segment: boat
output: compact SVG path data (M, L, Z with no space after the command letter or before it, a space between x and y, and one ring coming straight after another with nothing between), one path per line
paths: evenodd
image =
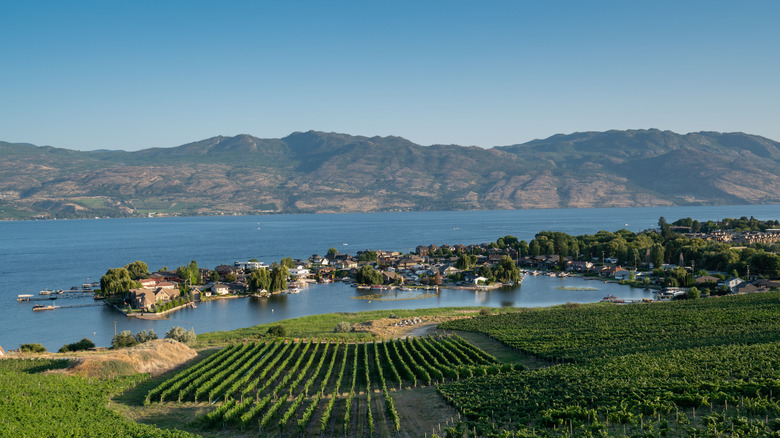
M50 295L54 291L46 289L45 290L41 290L39 293L39 295Z
M40 304L38 304L33 306L32 310L35 311L52 310L56 308L56 306L52 305L45 306Z

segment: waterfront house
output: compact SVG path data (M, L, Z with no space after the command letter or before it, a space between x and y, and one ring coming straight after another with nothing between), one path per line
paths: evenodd
M304 279L309 277L310 275L310 270L305 268L303 265L299 265L294 268L293 268L288 271L289 275L298 279Z
M211 288L211 290L213 294L222 295L227 295L229 292L229 286L225 284L221 283L214 283Z
M165 304L179 297L180 293L178 289L174 287L173 288L157 286L153 288L144 288L132 289L129 291L131 295L131 305L135 308L144 310L148 310L157 303Z

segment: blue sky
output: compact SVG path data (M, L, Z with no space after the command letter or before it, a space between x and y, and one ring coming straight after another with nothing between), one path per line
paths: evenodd
M223 2L211 1L30 1L0 1L0 140L87 150L104 148L132 150L174 146L214 136L245 133L264 138L277 138L308 129L371 136L399 135L419 144L508 145L574 131L655 128L684 133L698 131L741 131L780 140L780 25L780 1L645 1L345 1Z

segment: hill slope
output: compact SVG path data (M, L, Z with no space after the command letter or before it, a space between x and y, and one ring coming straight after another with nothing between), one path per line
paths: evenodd
M113 151L79 151L0 142L0 218L121 216L153 214L246 214L262 212L353 212L406 210L555 208L572 207L621 207L659 205L780 203L780 143L748 134L703 132L683 135L657 130L635 130L565 134L517 145L487 149L449 145L421 146L399 137L366 137L312 131L292 134L282 139L260 139L247 135L216 137L172 148L155 148L135 152Z

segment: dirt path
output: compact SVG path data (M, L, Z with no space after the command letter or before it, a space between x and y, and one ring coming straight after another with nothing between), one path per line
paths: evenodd
M401 421L401 437L421 437L426 435L430 436L434 430L440 435L439 430L451 425L453 418L456 422L458 418L458 412L448 405L444 399L438 393L434 386L398 391L389 391L390 395L394 400Z
M354 325L354 330L359 331L369 332L382 339L388 339L403 338L409 336L417 336L425 334L432 330L440 323L455 319L459 319L473 316L477 314L480 310L464 310L452 315L440 315L402 318L385 318L373 320L366 323L358 324Z

